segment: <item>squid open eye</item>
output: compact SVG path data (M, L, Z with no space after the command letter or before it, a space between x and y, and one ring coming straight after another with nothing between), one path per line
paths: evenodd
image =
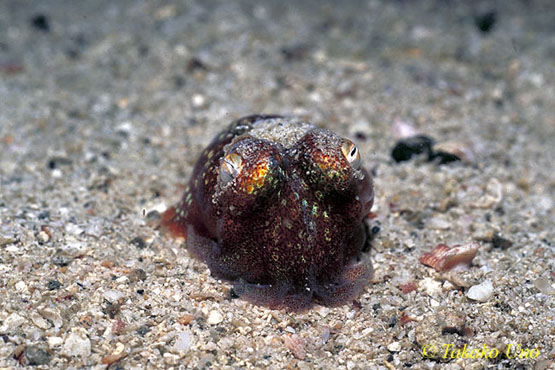
M351 166L355 170L359 168L361 163L361 159L359 151L355 144L349 140L347 140L342 144L341 149L343 154Z
M220 166L219 177L221 181L224 185L229 183L235 179L243 169L243 161L242 157L235 153L230 153L223 158Z

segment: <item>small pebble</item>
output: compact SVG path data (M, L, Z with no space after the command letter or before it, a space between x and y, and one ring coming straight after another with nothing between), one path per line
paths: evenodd
M188 61L187 66L187 70L188 72L192 72L196 70L207 70L208 68L206 65L200 58L196 57L193 57Z
M62 345L63 343L63 338L55 336L51 337L48 337L47 342L49 347L52 348L58 347Z
M491 10L479 15L475 18L475 24L479 31L483 33L484 34L489 33L493 28L495 24L497 19L497 15L495 11Z
M84 329L76 329L74 332L70 333L66 339L63 347L61 351L62 354L68 356L79 356L86 357L90 355L91 351L91 343Z
M50 26L48 18L43 14L36 14L31 20L31 25L36 29L43 32L47 32L50 30Z
M117 303L113 303L106 301L106 304L103 310L103 312L107 314L111 319L115 318L120 312L121 308L121 304Z
M534 286L542 293L548 295L554 295L555 293L555 289L548 279L543 277L540 277L534 281Z
M50 239L50 236L44 231L40 231L37 236L38 236L38 238L39 242L43 243L47 243Z
M127 283L130 279L126 276L122 276L120 277L115 280L117 282L115 283L122 284Z
M185 313L178 320L180 324L185 325L189 324L190 323L194 320L194 316L187 313Z
M38 346L30 346L25 349L25 364L33 366L49 364L51 358L49 353L40 347Z
M63 177L63 172L59 169L57 168L53 170L52 169L51 174L52 178L58 179Z
M190 333L186 331L183 331L176 334L176 340L173 347L172 348L174 352L182 353L188 351L191 346L192 341Z
M59 281L55 280L49 280L49 282L47 284L47 288L50 290L55 290L59 289L62 285Z
M142 337L144 337L150 330L148 326L144 325L140 327L139 327L136 332Z
M129 274L129 279L132 283L133 282L143 281L147 279L147 275L145 271L143 269L139 268L132 270Z
M65 231L69 233L70 234L77 236L83 233L84 231L84 229L75 224L71 223L69 223L65 225Z
M434 216L436 217L432 217L428 222L427 225L430 229L441 230L446 230L450 228L451 226L451 222L441 216Z
M467 293L467 297L475 301L482 302L486 302L491 298L493 291L493 286L491 281L487 280L480 284L473 286L469 289Z
M167 352L163 354L163 358L164 364L168 365L169 366L175 366L178 364L179 360L180 359L178 355L172 354L168 352Z
M116 290L110 290L112 289L105 291L102 296L107 301L113 304L119 303L120 299L124 298L124 293L121 292Z
M37 216L39 220L49 219L50 217L50 212L47 210L45 210L41 212Z
M496 234L497 235L492 236L491 243L494 248L504 249L503 250L507 249L513 245L513 242L500 236Z
M420 132L410 123L399 118L396 118L392 126L392 134L395 139L400 140L420 135Z
M48 329L49 327L49 325L46 319L43 318L40 314L36 312L32 312L30 315L30 318L34 325L35 324L38 328L43 329Z
M15 284L15 287L18 292L23 292L27 290L27 286L25 282L23 281L19 281L19 282Z
M438 143L433 146L433 151L432 160L439 160L439 164L446 164L455 161L462 161L466 163L473 163L476 159L476 155L472 144L460 141L448 141L444 142Z
M393 342L388 345L387 346L388 351L393 352L399 352L401 349L401 343L399 342Z
M223 321L223 317L221 313L218 311L214 310L210 312L207 319L207 323L211 325L215 325L220 323Z
M194 107L198 108L203 106L206 100L204 96L200 94L194 94L192 98L192 103Z
M135 245L136 248L140 250L141 250L147 247L146 243L142 237L137 236L130 241L131 244Z
M307 56L309 50L306 44L297 44L295 45L291 45L282 47L280 51L284 59L285 60L290 62L293 61L299 61L303 59Z
M102 359L101 363L109 366L118 361L127 355L125 351L125 345L122 343L117 343L115 350L109 355L105 357Z
M57 266L61 267L68 266L72 259L69 256L62 254L63 252L58 253L58 252L53 256L52 261L52 263Z
M59 167L61 165L68 165L72 164L72 160L64 157L54 157L50 159L49 158L47 165L49 169L55 169Z
M17 240L13 238L0 235L0 247L6 245L10 244L16 241Z
M8 252L11 252L16 253L14 252L19 252L19 247L18 247L15 245L10 245L4 249Z
M423 279L419 282L419 285L420 289L425 291L429 296L432 296L437 295L441 293L441 283L431 278L428 277Z
M306 356L306 341L297 334L288 334L283 337L284 344L291 352L297 359L303 360Z
M503 198L503 186L499 180L495 178L491 178L486 186L484 193L480 198L471 204L472 207L485 209L492 208L498 204Z
M17 328L27 321L24 317L21 316L16 313L12 313L11 315L6 318L0 327L0 332L5 333L14 331Z

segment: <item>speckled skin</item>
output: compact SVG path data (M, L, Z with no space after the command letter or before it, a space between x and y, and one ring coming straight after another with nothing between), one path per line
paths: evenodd
M264 306L299 311L310 307L313 302L333 306L344 304L356 297L370 278L372 271L370 261L361 254L366 237L363 219L369 212L373 202L373 189L371 177L363 168L353 168L340 147L345 143L352 143L328 130L318 128L308 123L277 116L263 116L257 115L242 118L234 122L204 150L196 165L188 186L180 202L162 215L162 227L175 236L186 237L188 251L208 265L213 275L233 281L235 291L240 297ZM221 173L223 158L235 152L242 163L241 171L231 181Z

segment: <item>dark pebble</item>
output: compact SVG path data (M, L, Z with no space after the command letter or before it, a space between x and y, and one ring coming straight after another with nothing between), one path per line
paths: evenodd
M236 299L240 297L236 294L236 293L232 287L229 292L230 299Z
M69 264L71 261L71 259L67 256L59 254L58 254L53 257L52 262L54 265L62 267L65 266L69 265Z
M478 29L483 33L489 33L493 28L496 22L497 18L496 12L494 11L489 11L479 15L475 18L475 23Z
M388 327L392 328L393 327L394 327L397 322L397 318L396 316L392 316L388 321Z
M512 309L512 308L508 303L504 302L496 302L494 305L494 306L503 312L509 313Z
M103 311L106 314L112 319L119 314L121 307L122 306L118 303L112 303L106 300L104 301L106 305Z
M130 242L132 244L136 247L141 250L146 248L146 243L143 238L136 236L138 237L133 238Z
M401 140L397 142L393 149L391 153L392 158L397 162L400 162L410 160L412 156L422 154L427 154L429 158L432 154L433 139L423 135L418 135Z
M446 152L440 151L436 152L435 152L430 155L430 161L437 161L439 165L440 164L445 164L457 161L460 161L461 159L460 157L454 154Z
M47 164L49 169L54 169L61 165L69 165L72 163L71 159L70 159L63 157L54 157L50 159L49 159Z
M43 349L37 346L30 346L26 348L24 356L25 356L25 364L34 366L39 365L44 365L49 363L51 358L49 353Z
M136 332L141 336L144 337L144 335L150 331L149 327L145 325L144 325L140 327L139 327Z
M139 268L135 269L130 272L128 278L129 276L130 281L134 282L143 281L147 279L147 275L145 271L142 269Z
M140 295L144 294L144 289L139 289L135 292L138 292L136 293Z
M281 48L281 53L285 60L288 61L298 61L303 59L307 56L308 52L308 48L304 45L292 45L294 46L289 46Z
M499 248L504 250L507 249L513 245L513 242L498 235L494 235L491 240L491 242L494 248Z
M372 309L375 311L379 310L381 307L380 303L375 303L374 305L373 303Z
M355 133L355 137L357 140L364 141L368 138L367 137L366 134L362 132L357 132Z
M147 221L152 222L159 221L161 218L161 216L159 212L155 210L154 210L147 213L146 216Z
M48 219L50 218L50 214L48 210L47 210L40 212L38 215L38 219L42 220L43 219Z
M198 70L206 70L208 69L205 63L201 62L203 61L198 58L194 57L189 60L189 61L186 68L188 72L192 72Z
M59 289L62 285L59 281L55 280L49 280L48 285L47 283L47 288L50 290L55 290Z
M46 16L42 14L37 14L31 19L31 23L34 28L41 31L46 32L50 30L49 20L48 20L47 16Z
M380 227L378 226L373 226L371 230L372 234L376 234L380 231Z
M174 75L173 81L174 87L177 89L179 89L185 86L186 81L184 77L179 75L175 76Z

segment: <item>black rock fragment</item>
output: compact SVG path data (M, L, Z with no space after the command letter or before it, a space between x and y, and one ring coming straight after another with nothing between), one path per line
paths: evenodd
M429 159L432 155L432 147L434 140L428 136L422 135L418 135L399 140L396 144L393 149L391 153L392 158L397 162L401 162L409 160L415 155L426 154Z
M55 280L49 280L47 284L47 288L50 290L55 290L59 289L62 285L59 281Z
M43 32L49 32L50 28L49 21L46 15L42 14L36 14L31 20L31 25L36 29Z
M138 236L134 238L129 242L132 244L140 250L145 249L147 245L143 238L142 238Z
M495 11L491 10L493 11L488 11L479 15L475 17L475 24L479 31L485 34L485 33L489 33L493 28L495 24L497 19L497 15Z

